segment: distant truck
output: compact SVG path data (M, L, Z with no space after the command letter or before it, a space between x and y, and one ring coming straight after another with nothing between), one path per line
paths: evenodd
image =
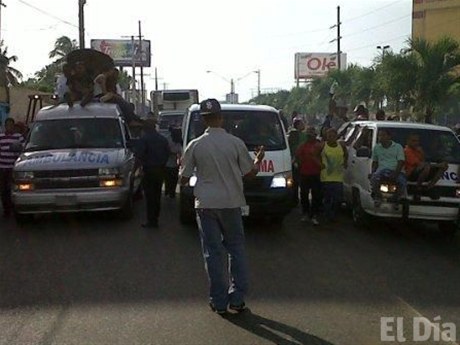
M199 97L198 90L194 89L177 89L175 90L162 90L152 91L150 95L151 99L151 110L157 119L161 111L164 115L168 111L176 112L181 111L185 112L190 105L199 103Z

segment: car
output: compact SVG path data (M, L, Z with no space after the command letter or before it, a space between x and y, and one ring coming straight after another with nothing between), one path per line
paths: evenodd
M284 126L277 110L269 106L232 104L221 104L221 111L224 118L224 128L227 132L236 136L243 140L252 156L254 157L254 151L260 146L265 146L265 158L262 162L259 174L253 178L244 180L244 192L248 206L243 208L243 215L255 218L268 218L274 223L280 223L295 205L293 195L294 191L291 167L291 156ZM199 104L194 104L188 110L182 123L184 148L194 139L200 136L205 130L204 122L201 118ZM198 178L193 175L188 186L181 186L180 195L180 218L185 224L194 221L194 203L193 188Z
M346 202L352 209L353 219L356 225L362 225L370 215L378 218L414 220L436 222L442 231L453 233L458 230L459 220L460 194L459 174L460 162L460 142L453 131L446 127L426 124L403 122L375 121L357 121L349 123L342 131L341 138L346 144L349 154L348 168L344 175L344 194ZM421 145L425 153L426 161L430 163L438 163L444 161L448 163L448 169L432 190L436 195L425 193L419 198L414 198L416 187L415 182L408 182L407 197L403 199L401 207L394 207L394 197L397 187L390 181L381 181L380 190L383 196L383 205L375 205L371 190L369 176L372 164L371 153L376 144L379 131L384 128L388 129L392 135L392 140L404 146L409 135L416 134L420 137Z
M12 196L17 222L24 222L31 219L34 214L65 212L100 211L118 210L121 217L128 219L133 215L133 196L139 188L141 180L141 170L135 163L135 157L128 127L121 116L119 108L115 104L101 103L91 103L82 108L77 102L73 107L63 104L44 108L39 111L32 125L22 153L16 162L13 171L14 186Z

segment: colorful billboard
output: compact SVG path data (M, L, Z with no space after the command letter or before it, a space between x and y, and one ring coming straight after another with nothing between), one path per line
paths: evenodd
M295 53L295 79L308 79L312 78L323 77L327 74L329 70L334 69L338 69L337 54L333 53ZM346 54L342 52L341 57L341 70L346 69Z
M134 48L133 45L133 41L131 40L93 39L95 40L91 40L91 48L109 55L114 61L117 66L133 66L133 51L134 53L135 66L151 67L151 46L149 40L142 40L142 49L140 49L139 40L134 40Z

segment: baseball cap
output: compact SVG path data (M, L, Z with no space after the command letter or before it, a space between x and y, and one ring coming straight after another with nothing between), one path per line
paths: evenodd
M219 102L215 99L206 99L200 103L200 111L201 115L205 115L218 114L221 112L221 107Z

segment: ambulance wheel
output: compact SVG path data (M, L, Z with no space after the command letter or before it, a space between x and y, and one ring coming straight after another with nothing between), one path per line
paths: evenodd
M119 215L120 219L125 220L129 220L133 218L134 214L133 196L131 195L129 195L123 206L120 211Z
M447 221L440 221L442 222L438 222L438 228L440 232L444 235L449 237L454 236L458 232L459 228L459 223L454 221L451 222Z
M359 193L358 189L353 192L352 213L353 222L355 226L355 227L362 228L366 225L367 221L367 216L363 208L362 207Z
M188 203L186 199L182 196L181 196L180 200L179 209L179 218L180 222L184 225L194 225L196 221L195 215L195 211L193 207L193 204Z
M23 214L16 212L14 212L14 214L15 220L17 224L22 225L27 224L32 222L34 218L34 215L32 214Z

